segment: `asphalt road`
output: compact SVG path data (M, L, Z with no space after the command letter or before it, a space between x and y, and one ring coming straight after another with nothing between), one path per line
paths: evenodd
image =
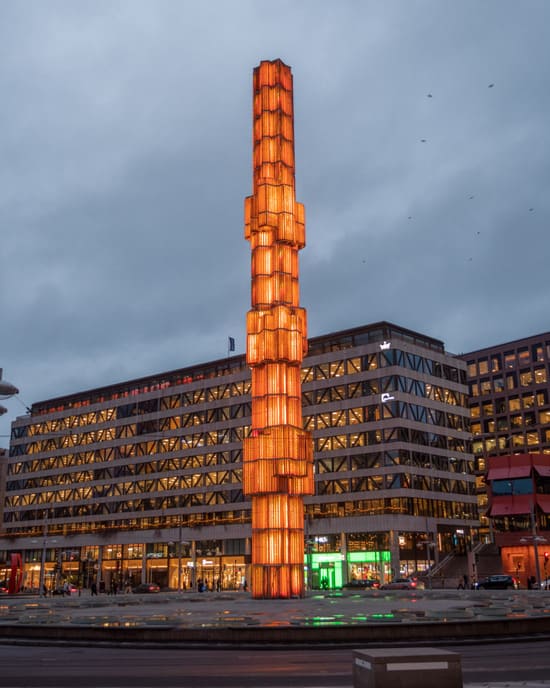
M97 647L37 646L0 644L0 687L5 688L161 688L283 688L328 688L336 686L352 688L352 649L251 650L219 649L166 649ZM485 682L535 681L546 680L550 683L550 639L451 646L446 648L461 653L464 685Z

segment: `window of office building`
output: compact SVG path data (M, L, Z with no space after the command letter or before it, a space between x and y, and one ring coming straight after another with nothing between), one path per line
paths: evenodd
M503 436L505 437L499 437L498 440L498 448L501 450L506 450L508 447L510 442L510 438L507 436Z
M494 451L496 448L496 439L494 438L489 438L485 440L485 449L486 453L490 453Z
M540 362L544 361L544 349L542 344L538 343L532 346L532 360L535 362Z
M511 351L509 351L504 353L504 367L507 368L515 368L516 366L516 356L515 352Z
M500 371L502 367L501 362L501 358L500 354L495 354L491 356L491 370L492 372L496 372Z
M540 384L548 382L547 381L547 372L545 367L537 367L539 368L535 368L534 374L535 376L535 380L536 384Z
M524 414L524 425L529 426L534 425L536 421L535 420L535 413L533 412L528 412Z
M479 373L480 375L484 375L488 373L489 372L489 368L488 359L480 359L478 363L479 367Z
M491 383L491 381L487 378L480 380L480 390L482 395L490 394L492 390Z
M502 417L504 418L498 418L497 421L497 431L501 432L509 430L508 429L508 421L506 417Z
M540 424L549 424L550 422L550 411L548 410L544 410L539 412L539 420Z
M526 365L530 363L530 353L528 347L524 347L518 350L518 361L519 365Z
M514 412L522 410L521 409L521 405L519 397L515 396L517 397L511 397L509 400L509 408L510 412Z
M523 408L525 409L529 409L534 407L535 403L535 395L531 393L532 394L526 394L522 395Z
M538 444L539 442L539 435L538 431L532 431L526 432L526 442L528 446L533 446Z
M471 418L479 418L480 416L480 406L476 404L470 408L470 412Z
M501 377L495 377L493 381L494 386L494 390L496 393L501 392L503 392L505 388L504 383L504 379Z
M533 372L529 369L524 369L520 371L519 379L520 377L520 386L525 387L532 385L534 379Z
M480 381L479 387L481 394L491 394L491 382L488 378L484 378L484 379Z
M468 364L468 376L472 378L478 377L477 376L477 366L475 361L469 361Z
M524 448L525 444L525 439L523 434L513 434L511 440L512 438L512 444L513 448Z

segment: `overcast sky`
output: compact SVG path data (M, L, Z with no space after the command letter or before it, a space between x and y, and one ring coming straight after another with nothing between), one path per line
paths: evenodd
M2 402L9 410L0 421L0 433L8 434L10 422L36 401L224 357L229 334L236 339L236 354L245 352L245 315L250 303L250 258L243 232L243 198L251 193L251 140L252 70L261 60L281 58L294 73L297 197L306 207L306 247L301 253L301 302L308 312L310 337L384 319L443 340L449 351L459 353L550 330L549 230L550 208L550 3L546 0L217 0L1 1L0 6L0 212L0 362L5 379L19 386L20 398Z

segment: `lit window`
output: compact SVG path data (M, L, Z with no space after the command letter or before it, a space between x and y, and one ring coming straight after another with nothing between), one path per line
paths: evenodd
M527 369L528 370L524 370L520 371L520 385L523 387L529 386L534 383L533 382L534 379L532 371Z
M540 384L548 382L547 381L547 373L546 368L542 367L540 368L535 369L535 380L536 384Z
M487 374L489 371L488 360L486 359L483 359L479 360L479 374L482 375Z

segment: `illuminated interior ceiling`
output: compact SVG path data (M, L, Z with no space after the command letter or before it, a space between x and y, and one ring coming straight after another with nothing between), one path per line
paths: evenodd
M313 494L313 446L310 434L303 429L301 394L301 364L307 349L307 326L305 309L299 307L299 278L298 251L305 246L304 206L295 200L295 184L292 77L290 68L278 60L271 62L263 61L253 72L253 195L245 199L245 237L251 244L251 309L247 315L247 360L252 372L252 419L250 436L243 442L243 490L252 501L252 537L251 590L254 598L285 598L304 595L304 495Z

